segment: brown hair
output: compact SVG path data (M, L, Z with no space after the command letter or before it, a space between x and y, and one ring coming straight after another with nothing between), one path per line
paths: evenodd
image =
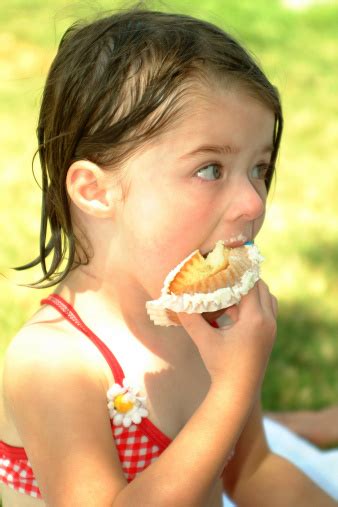
M74 160L86 159L105 167L115 168L134 150L166 128L177 114L185 91L199 78L220 77L223 83L240 85L268 106L275 114L274 148L266 184L269 189L275 166L282 130L282 112L278 92L254 60L236 40L216 26L189 16L133 8L86 24L76 23L67 30L62 39L47 78L43 95L37 131L39 155L42 173L42 202L39 256L32 262L16 269L27 269L40 264L44 277L30 286L45 287L57 284L79 263L88 263L88 257L74 233L65 181L68 168ZM47 259L50 255L52 260L47 268ZM78 254L82 250L81 260Z

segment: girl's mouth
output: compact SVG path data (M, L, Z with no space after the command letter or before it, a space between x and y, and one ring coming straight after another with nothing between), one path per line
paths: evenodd
M244 234L239 234L238 236L223 240L224 246L227 248L236 248L240 247L244 245L252 245L254 241L247 239L249 238L243 235ZM202 253L201 251L202 256L206 259L208 255L212 250L208 251Z
M224 240L224 245L228 248L237 248L242 246L247 242L249 241L249 238L243 234L242 233L238 234L240 235L234 236L226 240Z

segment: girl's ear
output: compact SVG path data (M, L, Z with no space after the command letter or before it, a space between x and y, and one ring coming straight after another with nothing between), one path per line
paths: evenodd
M113 216L114 212L114 205L116 202L116 191L112 182L104 173L100 167L94 163L86 160L81 160L73 163L68 170L66 181L67 191L71 200L79 209L88 214L100 218L108 218Z

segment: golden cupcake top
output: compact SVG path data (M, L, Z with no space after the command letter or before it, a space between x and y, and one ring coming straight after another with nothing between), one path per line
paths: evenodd
M205 257L197 250L193 252L174 268L165 278L160 298L146 303L146 308L151 320L158 325L180 325L175 313L179 312L198 313L211 312L226 308L234 304L238 304L242 296L246 294L253 287L260 275L260 264L263 259L256 245L249 243L236 248L227 248L222 241L218 241L212 251Z

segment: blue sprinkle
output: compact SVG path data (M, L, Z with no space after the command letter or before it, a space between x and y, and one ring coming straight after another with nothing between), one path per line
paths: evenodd
M254 242L252 241L247 241L245 244L245 245L250 246L254 244Z

